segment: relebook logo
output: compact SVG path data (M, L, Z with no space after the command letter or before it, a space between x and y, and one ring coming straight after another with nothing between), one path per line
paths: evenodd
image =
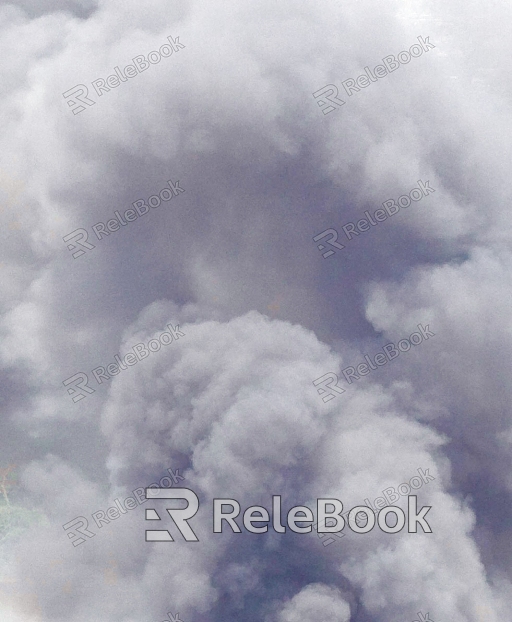
M150 67L150 64L158 64L162 58L170 57L173 53L185 48L185 45L179 42L179 37L167 36L169 43L161 46L158 51L153 51L148 54L147 58L143 55L139 55L133 58L133 65L126 65L122 71L118 65L114 67L114 73L110 75L105 79L99 78L92 82L92 86L99 97L108 92L113 88L117 88L121 82L125 82L141 73ZM89 90L85 84L79 84L64 92L63 96L74 115L86 110L86 106L93 106L96 102L89 97Z
M349 222L342 227L343 231L348 239L351 240L353 235L357 236L370 230L370 225L373 227L399 212L401 207L405 209L411 205L411 201L416 202L436 191L430 185L429 179L425 182L418 180L418 187L413 188L408 194L404 194L397 198L397 202L393 199L389 199L382 203L384 209L380 208L375 211L372 217L368 209L364 213L367 218L358 220L356 224ZM322 241L317 247L320 252L325 250L322 254L323 258L328 258L336 253L336 249L341 250L347 247L339 243L337 230L330 228L320 233L313 237L314 242ZM326 245L332 248L326 248Z
M381 353L377 353L372 361L367 353L364 356L366 363L362 363L357 366L357 371L361 376L365 376L378 367L383 365L411 349L412 345L416 346L436 335L429 328L428 324L425 326L418 324L417 326L420 332L415 332L409 335L409 339L401 339L398 343L398 351L393 343L386 344L382 349L385 354ZM321 396L324 404L338 396L346 391L338 386L338 376L333 372L329 372L313 381L313 385L317 388L317 392ZM357 380L361 378L356 374L354 366L349 366L341 371L350 385L353 379Z
M147 344L140 343L133 346L133 352L129 352L121 359L118 353L114 357L115 362L106 366L106 371L104 366L99 366L91 371L97 383L102 384L104 380L108 380L122 371L149 356L151 352L158 352L163 344L166 346L186 335L179 328L179 324L174 328L171 323L166 326L169 330L161 333L158 339L150 339ZM72 401L76 403L96 391L88 385L89 378L87 374L83 372L79 372L63 381L63 384L67 389L68 394L72 397Z
M98 510L91 515L100 530L104 524L108 524L112 521L118 519L122 514L126 514L128 510L134 509L139 505L146 502L145 490L142 486L132 491L132 495L122 500L115 498L113 506L109 507L106 511ZM89 529L89 520L84 516L79 516L63 525L63 527L74 548L87 541L82 536L93 538L96 534ZM163 476L158 483L152 483L147 488L151 490L160 488L165 485L169 488L186 478L179 473L179 468L175 470L168 468L167 470L170 476Z
M435 48L436 46L430 42L429 37L417 36L418 43L411 46L408 51L404 50L395 57L394 55L388 55L382 59L384 64L375 66L373 72L370 70L369 66L364 67L365 74L358 76L356 79L350 78L342 82L343 87L349 97L355 93L359 92L361 88L367 88L372 82L376 82L386 76L395 71L402 65L408 64L412 59L420 57L423 53ZM317 105L321 108L324 115L336 110L347 102L338 97L339 93L337 86L333 84L329 84L313 93L313 97L317 100Z
M422 467L416 469L419 475L414 476L410 478L409 483L402 483L398 485L396 489L391 486L382 491L384 496L375 498L372 505L369 498L365 498L364 502L374 513L378 513L380 509L386 506L386 503L391 505L397 502L401 496L407 497L412 490L416 490L436 479L430 473L430 468L423 469ZM341 533L335 533L337 540L330 537L326 538L324 533L317 529L312 530L317 533L318 538L323 539L322 543L324 547L336 542L347 534ZM356 519L358 523L365 523L365 518L358 515ZM344 519L349 513L349 511L342 513ZM316 523L313 527L317 527Z
M417 512L417 495L409 495L408 500L408 513L396 506L386 506L379 510L377 517L372 509L365 505L356 506L349 511L347 522L350 529L355 533L362 534L368 533L377 525L385 533L393 534L401 531L407 525L409 533L418 533L418 523L425 534L433 532L425 518L432 506L424 506ZM248 507L244 512L242 520L245 531L255 534L267 533L269 529L269 521L275 533L284 533L288 530L299 534L307 534L312 532L312 524L315 520L313 511L306 506L295 506L289 509L286 516L286 527L283 523L281 495L272 495L272 513L264 507L256 505ZM186 542L196 542L200 541L188 522L199 512L199 499L193 491L187 488L147 488L146 499L167 501L165 509ZM316 505L318 526L319 533L338 533L345 528L345 520L342 515L343 503L337 498L319 498ZM242 533L241 527L236 521L241 511L240 502L231 498L213 498L213 533L223 533L223 527L227 524L233 533ZM168 529L146 529L146 542L175 542ZM146 509L146 521L162 521L165 516L156 503L155 507ZM168 508L169 500L179 500L187 501L187 507L182 509ZM366 523L361 527L355 519L360 513L366 516ZM395 523L389 526L387 518L390 514L395 517L390 520ZM224 507L229 507L228 511L224 512ZM327 525L327 520L335 522Z
M151 195L147 200L147 204L142 198L132 203L133 209L129 209L124 212L124 220L118 210L114 211L115 217L107 221L105 229L105 223L101 222L96 223L92 228L98 240L119 230L123 227L149 212L150 208L157 208L161 205L162 201L167 202L185 191L179 184L179 180L175 182L168 180L167 183L169 188L165 187L160 191L158 195ZM72 253L74 259L78 258L96 247L88 241L88 231L83 228L79 228L63 237L63 241L67 243L67 247Z

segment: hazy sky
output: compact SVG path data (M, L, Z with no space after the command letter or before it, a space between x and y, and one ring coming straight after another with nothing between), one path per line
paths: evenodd
M0 496L0 620L8 622L158 622L175 613L184 622L411 622L428 613L433 622L496 622L509 619L512 606L512 382L512 223L510 216L512 6L504 1L376 0L185 1L23 0L0 3L1 94L0 211L2 234L0 265L0 481L8 494ZM212 499L227 498L272 509L272 495L282 495L284 510L304 504L316 510L316 498L339 498L347 510L428 470L433 478L416 491L419 506L428 505L432 533L351 533L325 547L317 534L212 534ZM200 510L191 522L201 541L187 544L170 519L160 523L175 536L175 543L145 542L145 508L154 507L165 519L162 501L147 502L98 527L92 516L170 473L180 473L173 486L187 486L200 497ZM172 330L182 332L170 343L99 383L91 371ZM356 380L343 373L422 329L434 334ZM360 224L389 201L429 185L433 189L375 224ZM312 382L330 372L344 391L325 403ZM63 525L85 516L91 536L75 547ZM346 91L342 83L373 71L386 57L394 70ZM82 372L90 389L82 399L62 382ZM320 89L334 84L340 101L327 115ZM336 230L341 249L312 239L329 228ZM414 57L395 68L389 57L411 49ZM359 226L358 235L347 236L347 222Z

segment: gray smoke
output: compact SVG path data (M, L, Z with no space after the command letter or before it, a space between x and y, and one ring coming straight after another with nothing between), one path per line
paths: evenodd
M505 620L512 603L510 525L512 426L509 363L512 347L509 164L511 8L500 3L395 1L210 3L198 1L56 2L13 2L0 4L2 150L0 155L1 247L0 385L2 398L0 477L13 464L0 499L0 618L9 622L140 622L177 614L185 622L267 621L410 622L428 611L433 621L473 622ZM431 534L347 533L328 547L316 534L212 534L211 500L220 496L271 509L272 494L282 495L285 509L327 497L342 499L346 510L410 480L427 468L435 479L417 491L419 505L430 505ZM91 516L168 474L177 469L202 503L192 522L201 542L146 543L145 503L98 527ZM91 373L161 334L170 323L185 335L98 385ZM342 373L416 331L420 322L436 335L349 384ZM417 186L418 180L429 181L434 192L349 240L342 230ZM426 36L435 47L349 96L341 85L418 42ZM90 85L166 44L170 35L185 47L100 95ZM186 191L98 240L91 229L167 188L170 179ZM325 116L312 94L328 84L335 84L346 104ZM75 260L61 238L82 227L95 247ZM95 391L75 404L61 382L81 371ZM96 102L75 116L62 95L82 83ZM345 247L324 260L312 237L332 227ZM325 404L312 382L330 371L345 391ZM84 516L94 536L74 547L62 525Z

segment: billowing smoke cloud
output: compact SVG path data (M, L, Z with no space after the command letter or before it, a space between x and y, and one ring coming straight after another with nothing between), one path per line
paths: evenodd
M0 382L2 401L0 484L0 618L10 621L130 622L162 619L170 612L186 622L226 620L384 622L411 621L427 610L434 621L475 622L505 620L512 604L510 526L510 422L511 279L509 199L510 53L510 8L496 3L351 1L319 3L292 0L254 3L149 0L145 2L40 2L1 3L2 99L1 211ZM259 504L270 509L272 495L282 495L284 509L328 496L343 500L346 510L416 477L419 468L435 477L417 491L419 505L430 505L431 534L347 533L328 547L316 534L212 534L211 509L213 498L236 498L243 508ZM201 501L193 523L201 542L145 543L144 505L97 525L92 516L167 474L176 468ZM417 43L422 36L435 46L376 82L348 95L341 84ZM170 323L185 334L99 384L91 372L159 336ZM354 381L342 373L414 332L420 323L435 335ZM435 191L349 239L342 228L416 188L421 179ZM91 229L174 185L185 190L99 239ZM169 43L174 40L174 53L98 94L91 85ZM328 84L336 85L345 105L324 116L312 94ZM328 372L336 373L344 392L325 404L312 382ZM334 227L344 248L324 260L312 237ZM81 371L95 392L74 403L62 382ZM94 247L75 259L61 238L83 228ZM85 84L94 103L75 115L62 93ZM75 547L62 526L80 516L88 519L91 536ZM395 504L407 508L404 495Z
M340 596L339 591L335 589L320 585L310 584L288 602L284 607L279 618L280 622L299 622L305 619L316 619L325 622L335 619L340 620L340 622L349 622L350 618L350 611L347 605Z

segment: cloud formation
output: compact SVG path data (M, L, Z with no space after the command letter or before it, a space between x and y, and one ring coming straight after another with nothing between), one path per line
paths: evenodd
M56 0L48 3L4 2L0 5L2 62L1 249L0 384L3 408L0 469L15 462L20 476L8 496L14 509L2 508L3 521L24 526L0 543L0 617L11 622L160 620L173 610L186 622L226 620L384 622L413 620L423 610L434 619L458 622L505 619L512 603L510 528L510 421L511 280L509 199L510 53L510 8L495 2L353 2L209 3L193 0L112 3ZM418 491L419 505L429 505L433 534L352 534L325 548L317 536L212 533L210 508L214 497L235 497L244 508L258 503L270 509L272 494L281 494L286 508L327 496L341 499L347 509L411 479L419 467L430 470L436 479ZM113 505L114 499L161 478L169 467L179 468L202 502L195 521L200 543L146 544L142 506L100 527L91 522L95 535L74 548L61 525ZM420 322L433 330L436 338L382 366L324 405L312 380L361 361L364 354L408 336ZM73 404L61 382L79 371L87 373L159 335L170 322L186 335L100 385L85 399ZM355 222L413 188L421 178L436 190L324 260L312 238L321 231ZM436 47L355 94L340 93L347 104L324 116L311 94L327 84L337 85L409 47L422 35ZM91 228L159 192L171 178L187 191L98 243ZM90 84L160 47L168 36L178 37L185 48L98 96ZM78 84L88 85L95 103L74 116L62 94ZM74 260L62 238L80 227L98 247Z

